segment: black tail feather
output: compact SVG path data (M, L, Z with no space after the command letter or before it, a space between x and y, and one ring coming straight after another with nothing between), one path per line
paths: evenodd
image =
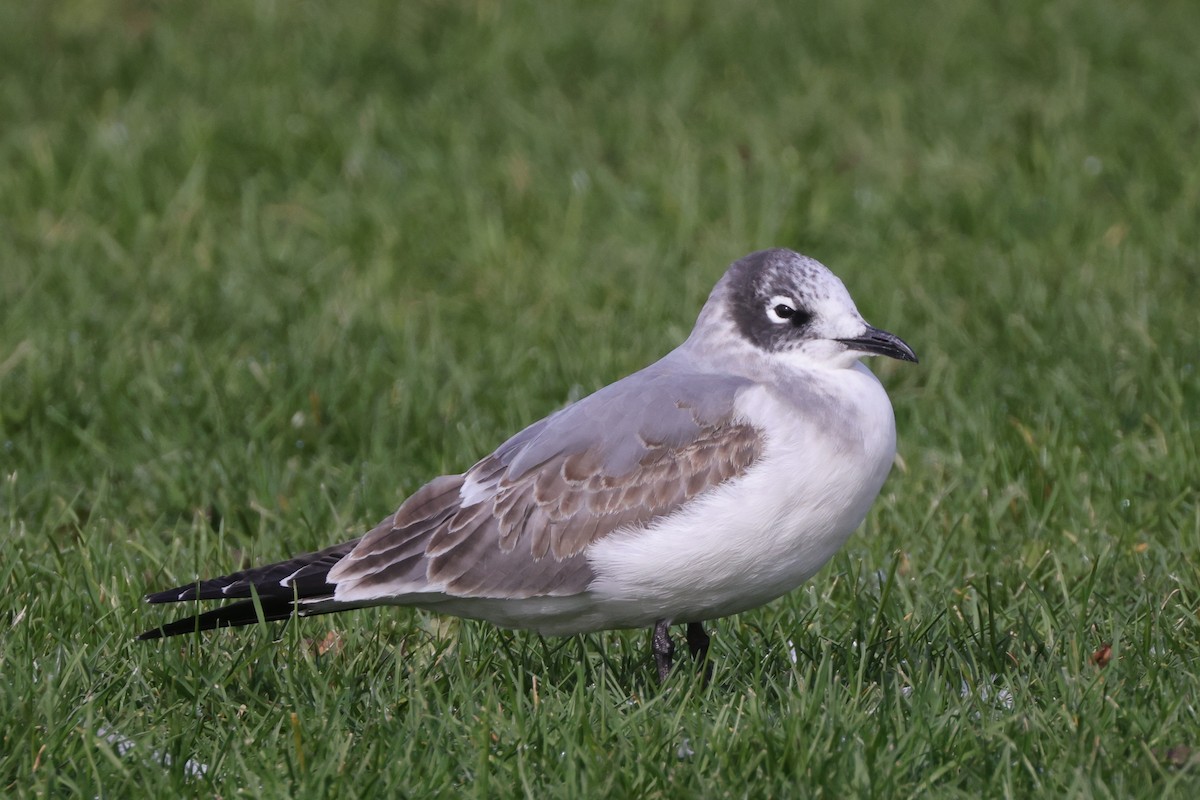
M253 600L243 600L192 616L186 616L140 634L137 640L149 640L226 627L237 627L255 624L260 620ZM291 618L297 605L290 600L284 601L277 598L259 598L264 621L273 621Z
M141 640L155 639L217 628L245 626L257 623L259 618L253 597L257 595L264 621L287 619L295 614L306 615L327 613L298 601L332 600L334 586L325 581L330 569L357 544L356 540L283 561L147 595L144 599L151 604L214 599L235 599L239 601L203 613L187 616L142 633L137 638ZM336 605L327 609L336 611Z
M289 600L332 594L333 587L324 580L331 568L359 542L354 540L319 551L298 556L287 560L185 585L146 595L145 600L152 604L197 600L220 599L246 599L252 597L251 586L261 598L283 598Z

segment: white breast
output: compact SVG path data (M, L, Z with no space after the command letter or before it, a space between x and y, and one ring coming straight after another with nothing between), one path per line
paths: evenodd
M848 369L827 370L805 378L803 397L789 397L785 389L756 387L739 398L738 415L768 433L763 457L744 476L700 497L680 511L647 528L615 533L598 541L587 554L597 577L590 588L597 627L644 626L664 618L680 622L714 618L757 607L797 587L826 563L864 519L891 466L895 451L895 425L890 403L879 381L861 364Z

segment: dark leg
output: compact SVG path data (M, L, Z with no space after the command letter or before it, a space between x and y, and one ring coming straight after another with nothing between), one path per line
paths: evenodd
M661 682L665 682L669 676L673 661L674 645L669 634L670 620L663 619L658 621L655 626L652 637L652 649L659 676Z
M710 638L704 630L702 624L698 622L693 622L687 624L686 637L690 652L693 658L698 662L703 662L707 656L710 643Z
M698 622L693 622L687 624L686 637L691 655L700 666L704 685L707 686L712 677L713 665L707 658L710 642L710 638L704 630L702 624Z

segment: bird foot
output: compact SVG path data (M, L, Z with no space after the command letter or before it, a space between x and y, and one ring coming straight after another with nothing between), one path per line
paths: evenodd
M665 683L672 669L675 646L669 632L670 620L657 621L652 634L652 650L660 681ZM690 654L700 667L706 686L711 677L712 666L707 657L711 640L701 623L693 622L687 625L686 638Z
M665 683L670 673L672 667L674 651L674 644L669 634L670 621L665 619L657 621L652 636L652 649L660 681Z

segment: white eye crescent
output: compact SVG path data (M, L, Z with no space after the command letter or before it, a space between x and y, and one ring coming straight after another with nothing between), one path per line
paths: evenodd
M775 296L770 299L767 308L767 316L774 324L783 324L788 322L796 313L797 305L792 298L785 296Z

